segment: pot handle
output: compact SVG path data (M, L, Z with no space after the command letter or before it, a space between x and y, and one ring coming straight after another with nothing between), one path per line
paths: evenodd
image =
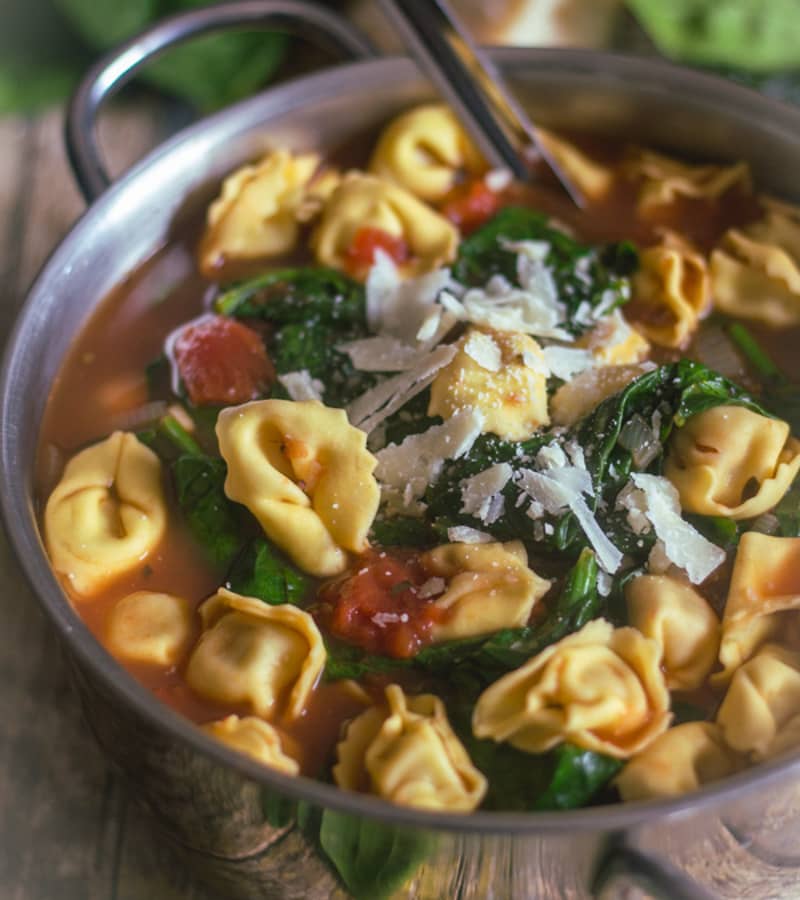
M244 27L285 31L308 39L322 47L346 58L361 59L375 58L376 53L368 39L337 14L317 4L300 0L237 0L233 2L195 9L166 18L111 51L92 66L72 96L68 107L65 125L65 138L69 159L77 182L88 204L97 198L111 183L102 160L95 133L97 117L104 102L119 91L143 65L162 55L168 48L198 36Z
M598 900L604 900L624 896L633 886L655 900L716 900L716 896L670 863L634 847L622 835L611 838L604 854L595 868L591 884L591 895Z

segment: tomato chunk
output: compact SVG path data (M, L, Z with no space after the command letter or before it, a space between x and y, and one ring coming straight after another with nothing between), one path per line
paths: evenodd
M420 597L420 587L429 579L415 557L402 558L379 550L362 556L356 568L351 573L324 587L320 593L320 603L313 612L322 627L331 634L370 653L402 658L412 657L425 645L431 642L431 628L443 616L433 603L434 597Z
M209 316L185 327L176 339L173 349L174 358L190 400L194 405L222 405L243 403L263 395L275 379L275 371L259 334L236 320L222 316Z
M442 206L442 214L457 226L463 233L469 233L483 224L497 212L502 203L501 196L489 188L483 179L474 179L456 187L452 190Z
M404 240L378 228L365 226L356 231L351 244L346 253L345 265L350 274L357 277L362 275L373 265L377 249L387 253L395 263L400 264L407 261L410 255L408 245Z

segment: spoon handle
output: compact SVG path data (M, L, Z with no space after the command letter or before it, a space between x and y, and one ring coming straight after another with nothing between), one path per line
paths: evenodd
M476 45L451 10L446 0L379 0L381 7L414 57L432 80L442 95L451 105L491 165L509 169L516 179L528 180L531 174L529 162L537 157L543 158L576 204L583 207L583 199L579 191L567 178L537 137L536 129L487 56Z

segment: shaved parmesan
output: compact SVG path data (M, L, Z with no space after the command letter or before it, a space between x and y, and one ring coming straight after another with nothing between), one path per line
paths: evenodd
M415 501L422 497L428 485L437 479L446 460L458 458L468 452L481 432L484 417L472 409L466 409L456 413L442 425L433 426L423 433L407 437L400 445L391 444L376 453L378 464L374 474L382 486L383 497L395 508L416 512L419 508Z
M450 271L446 268L438 269L416 278L402 280L392 258L382 250L377 250L366 281L366 310L368 326L373 332L394 336L409 344L413 342L417 333L430 312L439 294L450 282Z
M453 543L487 543L493 540L492 535L467 526L455 526L448 529L448 540Z
M434 576L425 581L417 590L417 596L422 599L426 599L430 597L435 596L444 592L446 587L446 582L444 578Z
M544 359L551 373L558 378L564 381L569 381L577 374L585 371L597 365L594 355L591 351L583 349L562 347L557 345L553 345L543 348Z
M351 423L369 434L374 428L424 389L432 382L439 370L449 363L457 353L454 345L444 345L425 355L410 370L384 380L354 400L347 408L348 418Z
M514 474L511 465L507 463L499 463L475 475L465 479L460 482L462 500L463 504L460 512L475 516L487 525L491 525L503 515L505 504L505 499L501 492Z
M664 477L635 472L631 477L631 482L644 494L645 514L650 521L657 537L663 545L663 552L672 563L685 571L693 584L699 584L724 562L726 555L723 550L710 542L682 518L678 490Z
M500 348L490 335L479 331L472 331L464 345L464 352L483 368L492 372L499 372L502 366L502 353Z
M347 354L356 369L373 372L387 372L404 371L414 367L423 356L417 348L408 345L396 338L388 335L380 335L353 341L339 345L337 349Z
M301 370L277 376L279 381L287 391L291 400L296 401L314 400L322 403L324 385L320 380L312 378L308 370Z

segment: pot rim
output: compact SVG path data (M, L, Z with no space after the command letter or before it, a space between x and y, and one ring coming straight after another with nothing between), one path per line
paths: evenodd
M15 476L18 460L18 425L10 417L18 393L14 376L26 349L22 339L34 325L39 314L37 296L48 272L66 266L75 236L91 228L93 219L147 172L154 163L231 113L256 115L266 99L311 100L346 91L349 83L364 82L373 68L396 67L398 79L413 74L413 63L405 56L344 64L271 89L189 126L147 154L86 210L51 254L31 286L9 338L0 375L0 505L11 544L34 594L70 651L118 700L128 705L151 726L172 735L199 752L261 784L296 799L341 812L372 818L391 825L459 832L519 835L597 831L626 831L654 820L679 819L705 812L787 777L800 777L800 754L766 762L697 791L674 799L633 802L571 810L540 812L475 812L468 814L438 813L393 805L374 796L349 792L305 776L292 777L278 773L216 741L158 699L120 665L86 627L51 570L38 529L31 488ZM573 74L602 73L617 80L644 79L649 90L659 93L702 89L705 98L747 119L756 116L767 131L800 133L800 110L725 80L666 62L597 51L550 48L499 48L492 51L495 60L511 75L524 69L557 67Z

